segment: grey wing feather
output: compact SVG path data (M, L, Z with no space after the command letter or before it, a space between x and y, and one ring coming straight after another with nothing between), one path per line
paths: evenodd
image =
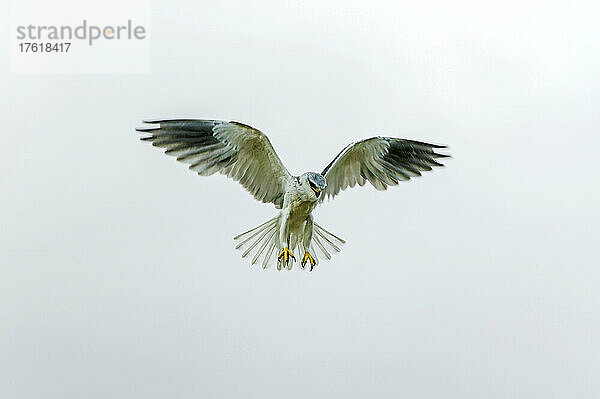
M444 166L436 160L450 155L435 153L436 149L448 147L410 140L386 137L374 137L350 144L344 148L324 170L321 174L326 178L327 186L319 201L323 202L327 198L332 198L347 187L362 186L368 181L378 190L386 190L389 185L397 185L399 181L405 181L416 176L420 176L422 171L429 171L436 166Z
M155 146L164 148L166 154L177 157L178 161L189 164L189 168L200 175L207 176L218 172L240 182L257 200L267 203L274 203L277 208L281 208L286 188L291 176L279 158L267 137L258 130L238 122L227 122L215 120L195 120L181 119L179 120L148 120L144 123L158 124L158 127L146 127L135 129L145 134L140 140L149 141Z

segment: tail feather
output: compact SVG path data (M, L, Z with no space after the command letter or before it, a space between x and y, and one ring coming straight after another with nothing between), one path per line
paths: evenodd
M263 240L263 242L257 252L254 256L252 260L251 264L256 264L258 260L265 250L267 246L271 243L278 232L279 231L275 230L268 235L267 239Z
M252 243L245 251L242 256L242 258L245 258L258 244L263 242L263 241L267 242L268 240L269 239L265 240L265 237L269 236L270 238L269 234L273 232L276 228L275 226L272 226L267 229L260 232L260 236L254 241ZM262 245L261 247L258 248L262 248Z
M342 250L338 247L346 242L342 239L326 230L321 226L315 222L313 232L313 238L312 240L315 245L314 247L319 250L322 256L329 260L331 257L330 250L338 253Z
M345 243L346 241L332 233L328 231L321 226L315 222L314 224L315 228L315 230L322 238L326 239L329 244L330 242L332 246L334 241L338 245L346 244ZM339 252L339 249L335 252Z
M263 269L267 268L273 264L277 263L278 271L284 267L277 262L277 251L280 250L279 245L279 214L273 218L252 229L238 235L233 239L238 243L235 248L243 251L242 258L252 256L251 265L261 263ZM319 263L319 258L330 260L333 252L337 253L341 251L340 246L346 242L334 234L329 232L314 222L312 239L310 244L307 249L301 242L293 248L289 248L296 254L296 263L301 267L301 261L305 252L309 252L317 264ZM287 270L291 270L294 262L290 262L287 266Z
M271 239L270 241L269 248L266 252L262 263L262 268L265 269L269 266L270 261L273 257L273 254L276 248L277 242L277 234L275 233Z
M329 245L330 248L339 253L341 250L338 246L333 243L328 237L317 230L317 234L320 239L323 239L324 243Z
M236 247L236 249L243 249L247 244L251 242L251 240L266 230L274 227L277 223L277 216L276 218L271 219L264 223L252 229L238 235L234 237L234 241L241 241Z
M249 230L234 237L234 240L238 240L242 239L249 234L266 226L271 224L276 220L278 219L278 216L268 220L260 225L254 228Z
M313 247L320 250L320 254L328 260L332 259L331 258L331 255L327 250L321 241L318 235L313 234L312 243L317 244Z
M240 242L236 245L236 249L243 250L242 259L252 255L251 264L256 264L263 255L262 264L262 268L267 268L274 258L273 253L276 246L277 239L279 232L279 215L254 228L238 235L233 239Z

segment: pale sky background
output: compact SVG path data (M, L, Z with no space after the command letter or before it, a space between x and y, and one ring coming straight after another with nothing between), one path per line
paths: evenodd
M0 398L329 398L333 397L480 398L600 398L600 275L598 257L600 206L598 154L600 141L600 8L596 2L368 1L250 2L155 1L152 10L151 74L11 74L6 34L0 45L0 105ZM314 272L253 269L234 249L233 236L270 218L276 209L253 200L239 185L219 175L203 179L144 142L132 131L142 118L181 117L236 119L265 131L292 174L321 169L351 140L380 134L448 144L454 158L442 169L381 193L370 187L348 191L315 211L316 221L348 240L341 253ZM0 3L3 27L9 23L9 3Z

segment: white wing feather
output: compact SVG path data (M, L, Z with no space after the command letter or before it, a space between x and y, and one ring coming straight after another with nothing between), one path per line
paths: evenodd
M261 131L237 122L228 122L212 120L151 120L144 122L159 125L158 127L146 127L137 129L146 135L140 139L152 142L154 146L165 148L168 155L176 156L178 161L189 164L191 169L200 175L207 176L219 172L239 182L258 200L267 203L274 203L277 208L281 208L285 191L291 176L279 158L267 137Z

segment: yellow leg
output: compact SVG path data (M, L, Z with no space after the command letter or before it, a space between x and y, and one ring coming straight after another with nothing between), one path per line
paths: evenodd
M286 267L289 263L289 259L291 258L295 261L296 259L291 251L290 251L288 247L285 247L283 251L278 255L278 261L283 263Z
M313 258L308 251L306 251L302 260L301 265L304 267L306 265L307 261L310 261L310 270L311 272L316 264L316 262Z

